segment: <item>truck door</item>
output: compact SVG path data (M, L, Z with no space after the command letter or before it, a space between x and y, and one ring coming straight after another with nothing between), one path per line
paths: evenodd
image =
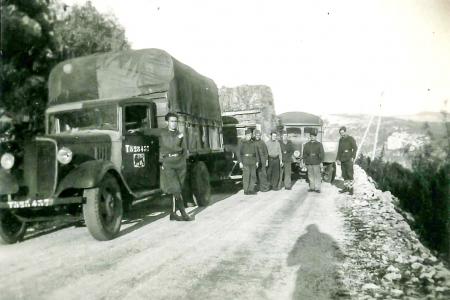
M123 135L124 139L122 145L122 172L130 188L134 191L140 191L159 187L159 151L158 138L155 136L144 135L140 130L144 128L151 128L156 127L155 108L153 103L141 103L137 104L129 104L124 106L122 111L123 129Z

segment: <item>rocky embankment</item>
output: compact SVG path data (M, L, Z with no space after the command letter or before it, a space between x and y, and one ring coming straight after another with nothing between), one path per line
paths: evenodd
M450 270L438 259L418 240L418 236L411 228L396 206L398 200L389 192L383 192L377 189L372 179L359 167L355 166L355 194L351 196L346 196L340 209L345 218L345 225L352 234L347 238L344 246L347 258L342 270L342 276L352 298L359 299L450 299Z

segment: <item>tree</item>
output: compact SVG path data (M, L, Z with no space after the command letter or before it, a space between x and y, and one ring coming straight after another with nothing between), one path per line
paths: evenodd
M99 13L89 0L85 5L77 5L69 6L55 2L55 8L59 17L55 24L55 36L59 46L59 52L61 60L102 52L125 50L130 48L129 44L125 36L125 31L113 15L107 15Z
M100 14L91 3L87 2L84 6L76 6L69 7L56 0L1 0L1 34L0 47L1 61L0 80L1 84L0 95L1 102L0 110L4 110L15 119L16 127L21 129L17 136L42 132L44 127L44 113L47 103L47 81L50 70L58 62L65 59L94 53L128 49L129 45L125 37L125 31L113 16ZM30 118L29 127L17 126L18 121L26 121Z
M53 25L56 17L49 8L47 1L39 0L22 1L18 0L1 0L1 38L0 42L1 60L0 80L1 84L0 94L2 107L14 115L16 119L25 120L27 115L31 117L31 125L29 129L33 132L42 128L43 112L45 108L47 95L46 86L46 79L51 68L56 62L56 45L53 35Z

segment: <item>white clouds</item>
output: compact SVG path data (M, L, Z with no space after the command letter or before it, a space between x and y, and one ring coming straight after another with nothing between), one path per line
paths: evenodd
M301 110L317 113L348 112L372 112L382 100L385 113L402 113L441 109L443 100L450 97L450 2L445 0L435 1L406 0L390 1L280 1L241 1L237 0L219 1L198 0L186 1L179 0L153 1L137 0L133 1L105 0L95 0L94 4L102 11L112 10L126 29L128 37L134 48L162 48L205 75L214 79L218 85L266 84L272 87L275 97L277 113L292 110Z

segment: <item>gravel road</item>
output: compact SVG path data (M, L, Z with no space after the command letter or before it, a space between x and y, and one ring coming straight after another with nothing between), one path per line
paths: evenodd
M43 234L37 234L18 244L0 246L0 299L329 299L345 296L339 276L339 263L343 258L339 245L344 238L343 219L338 211L336 203L339 199L336 187L324 183L321 194L307 192L306 182L297 182L291 191L273 191L246 196L235 188L216 190L212 206L205 208L190 208L191 213L197 214L194 222L170 222L168 215L168 205L141 205L137 205L124 221L121 235L113 241L98 242L89 235L85 227L69 226Z

